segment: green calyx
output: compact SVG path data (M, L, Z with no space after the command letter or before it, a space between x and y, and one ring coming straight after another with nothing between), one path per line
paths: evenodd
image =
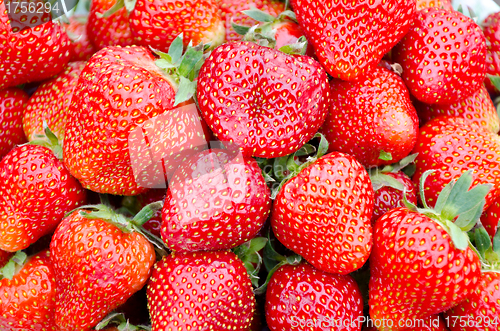
M239 246L233 248L233 252L238 256L245 266L245 267L253 285L258 288L259 277L258 275L262 266L263 260L259 252L266 246L268 239L263 237L256 237Z
M280 26L289 22L298 23L294 12L290 10L286 10L276 17L254 7L250 9L241 12L260 23L251 27L235 24L233 21L232 25L233 29L239 34L243 36L242 40L254 42L262 46L273 48L276 48L276 33ZM279 50L287 54L293 54L304 55L306 52L308 43L306 39L303 35L297 42L292 44L283 46Z
M492 241L486 230L479 221L474 231L468 232L470 241L474 243L475 250L478 255L481 259L482 263L482 269L486 271L491 271L500 272L500 233L498 230Z
M467 232L474 228L480 217L483 211L486 196L492 188L492 184L485 184L477 185L471 188L473 179L471 170L464 173L457 180L453 180L444 187L437 200L434 208L430 208L426 203L424 185L428 176L432 174L435 170L428 170L422 176L420 182L420 195L424 207L420 208L408 202L405 195L404 202L407 208L425 215L433 219L447 231L457 249L464 250L469 247L475 250L469 239Z
M152 330L151 326L142 326L144 325L136 326L129 323L129 322L122 313L113 312L104 318L95 328L95 330L101 330L111 325L115 325L119 331L150 331Z
M122 232L127 233L136 232L142 234L147 240L153 244L157 253L162 256L166 255L165 245L162 240L145 229L142 226L153 217L155 213L163 208L163 201L159 201L149 204L140 210L136 215L131 218L124 215L125 214L132 214L125 208L121 208L115 211L111 206L106 195L100 195L101 200L101 204L97 205L88 205L79 207L75 210L79 210L79 216L89 219L100 219L110 223L119 228ZM70 211L67 215L74 211Z
M174 85L178 87L177 94L176 92L174 107L190 99L194 96L196 89L196 81L199 72L205 60L204 52L209 49L210 45L200 44L194 47L190 43L184 52L183 38L182 33L175 38L169 48L168 53L162 52L158 50L153 50L160 58L154 62L164 73L167 79Z
M136 3L137 0L117 0L113 6L103 13L97 13L96 17L101 18L105 18L109 17L113 15L121 9L125 7L128 13L132 12L135 7Z
M400 162L385 166L381 168L377 167L369 169L368 171L372 184L373 190L376 191L383 187L391 187L396 189L400 191L404 191L404 185L400 182L386 173L396 173L400 171L405 172L410 178L413 174L415 169L414 162L418 154L412 154L401 160Z
M36 139L28 143L31 145L36 145L43 146L52 150L55 156L61 161L63 157L63 150L62 145L59 141L55 134L51 131L47 124L45 120L43 122L44 135L36 135Z
M22 251L17 251L9 260L5 265L4 267L0 269L0 279L4 279L5 278L11 280L23 267L27 261L28 257L26 253Z
M257 162L262 171L266 183L271 187L271 198L274 200L281 189L288 181L294 177L304 169L313 163L327 153L329 144L324 135L320 133L316 133L312 140L294 153L289 155L273 159L257 158ZM313 145L313 141L319 141L319 143Z

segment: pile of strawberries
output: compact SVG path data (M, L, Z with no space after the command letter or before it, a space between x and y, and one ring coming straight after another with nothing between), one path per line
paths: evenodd
M500 13L490 15L482 24L452 8L450 0L292 0L286 3L275 0L92 0L88 14L53 20L50 12L23 12L23 8L37 8L42 0L25 0L33 7L13 7L11 0L0 0L0 331L56 331L121 330L186 331L261 330L500 331L500 118L493 101L500 93Z

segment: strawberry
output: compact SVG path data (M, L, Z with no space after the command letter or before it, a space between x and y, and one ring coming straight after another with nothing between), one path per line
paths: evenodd
M11 267L8 275L6 275L6 268L2 269L4 278L0 280L0 329L12 331L38 330L43 331L54 331L58 330L55 324L54 318L54 314L56 295L56 288L53 268L51 263L49 251L47 250L26 259L26 254L19 252L11 259Z
M129 15L125 8L122 7L112 14L106 12L116 5L117 0L92 0L87 25L87 34L89 39L96 49L99 50L109 46L126 46L133 45L134 41L129 24Z
M477 289L466 298L462 303L446 312L445 317L451 331L492 331L500 329L500 319L499 315L500 307L500 274L497 270L496 272L483 272L481 278L481 282Z
M66 31L72 43L72 52L71 61L87 61L97 50L92 43L91 43L87 33L87 26L88 16L82 15L76 15L69 17L69 24L65 24Z
M302 256L311 264L318 269L328 272L346 274L362 267L370 255L372 243L371 235L372 231L370 221L373 210L373 198L374 194L368 174L358 161L346 154L334 152L304 164L292 171L279 189L273 205L271 220L272 229L279 241L294 252Z
M23 117L23 125L26 136L30 141L37 139L37 135L44 135L43 121L45 121L48 126L61 142L63 141L68 111L73 94L74 89L77 84L79 76L85 66L85 62L72 62L67 65L62 72L51 79L42 83L28 101Z
M137 46L123 48L119 47L108 47L95 54L82 71L72 99L65 133L64 150L64 162L72 174L87 188L96 192L120 195L137 195L149 188L158 188L165 187L164 171L170 173L182 162L184 155L188 156L206 147L206 130L193 102L181 107L176 106L191 98L196 85L182 75L191 75L197 62L202 59L202 51L189 48L181 58L182 41L180 37L171 48L177 48L173 56L161 52L164 58L156 60L147 49ZM157 64L164 66L168 71L160 68ZM193 91L188 95L189 87Z
M419 117L422 121L422 125L434 118L446 115L466 118L471 121L489 130L494 133L498 133L500 130L500 120L495 107L485 87L483 86L472 95L450 105L428 105L421 103L415 103Z
M270 210L270 193L260 169L255 161L249 157L244 157L236 150L211 149L204 151L188 160L176 171L169 185L162 215L162 238L168 248L173 251L188 251L229 249L242 244L256 236L266 220Z
M352 277L348 275L331 274L321 271L306 263L296 265L283 265L272 276L266 294L266 320L271 331L300 329L301 330L339 330L360 331L363 315L363 300L358 286Z
M405 326L407 322L410 327L402 329L404 331L448 331L446 324L442 317L439 315L433 315L428 317L420 319L414 320L409 320L404 322ZM377 327L371 326L372 327L367 327L362 330L364 331L377 331ZM383 321L379 324L382 325Z
M416 186L410 178L402 169L406 167L413 162L417 155L414 154L404 159L399 163L381 168L376 168L368 170L374 191L374 208L371 220L372 224L383 215L390 210L400 207L404 207L404 198L406 197L407 201L414 204L417 204L417 191Z
M69 60L71 55L71 44L67 35L59 24L54 22L50 18L50 13L45 14L40 17L34 16L33 20L45 23L38 25L25 27L25 23L26 15L12 14L13 20L9 20L4 0L0 0L0 45L0 54L2 54L2 64L0 67L0 90L4 88L26 83L44 80L56 74L62 70ZM28 3L36 5L37 0L33 0ZM18 11L20 11L22 6L19 6Z
M486 40L480 28L473 20L458 12L443 9L429 8L417 12L412 26L409 32L393 50L393 60L401 65L403 69L402 76L412 95L422 102L429 104L450 104L470 96L480 88L485 76Z
M437 170L430 175L430 179L425 184L425 194L429 205L433 206L436 202L438 195L447 183L469 170L473 170L474 185L489 183L495 185L486 198L485 210L491 205L496 196L500 195L500 139L497 135L462 118L443 116L430 121L422 127L416 144L413 153L419 153L415 161L416 169L413 179L415 183L419 183L421 176L428 170Z
M28 100L28 95L23 90L16 88L10 88L0 91L0 124L2 128L0 132L0 160L16 145L26 142L26 138L23 131L22 120L24 109Z
M336 79L331 82L331 95L336 97L332 99L329 113L321 129L329 143L329 152L338 151L352 155L366 167L385 165L400 161L410 153L416 141L418 133L418 116L411 102L409 93L400 77L396 74L382 67L376 67L367 75L354 82L344 82Z
M421 10L423 9L435 7L436 8L443 8L447 10L453 10L451 0L417 0L417 10Z
M309 42L313 45L319 61L333 78L352 81L367 74L375 68L385 54L406 34L412 22L416 6L416 0L404 1L390 0L381 2L359 1L348 2L342 1L325 1L291 0L299 23L303 29Z
M244 154L268 158L280 157L297 151L314 135L325 119L329 100L328 81L326 73L316 61L306 56L292 56L279 51L248 42L235 42L220 46L213 51L200 70L197 92L198 101L203 117L218 139L238 145Z
M252 290L252 286L243 264L234 253L227 251L218 251L214 252L188 252L168 255L156 263L147 287L148 303L152 324L152 331L180 329L195 330L222 330L247 331L251 323L255 307L255 298Z
M26 248L43 236L51 232L63 218L66 213L81 205L85 202L85 192L76 179L72 177L61 161L54 154L52 150L44 146L30 145L23 145L14 149L1 160L0 168L0 249L13 252Z
M382 331L389 330L394 331L403 330L409 321L416 321L447 310L463 301L472 294L480 279L481 269L481 262L478 256L470 246L469 238L465 231L472 229L479 218L485 202L485 197L492 185L479 185L470 190L473 179L470 171L445 187L434 209L430 209L423 198L424 209L408 203L406 207L394 209L385 214L375 223L373 236L374 241L370 264L369 299L370 317L375 321L384 321L384 325L378 329ZM423 186L430 171L422 179L420 195L424 196Z
M86 331L94 326L109 313L122 304L145 285L150 275L150 270L155 261L155 252L153 246L144 235L138 232L137 227L141 223L134 223L135 219L131 221L104 205L93 207L93 211L76 210L61 222L54 233L50 247L51 257L56 278L57 294L55 317L58 327L62 330Z
M152 47L161 51L167 51L174 39L181 33L183 34L183 42L186 47L188 44L197 45L201 43L208 44L213 48L223 43L225 34L224 22L220 16L217 4L214 0L147 0L137 0L129 18L130 28L136 44L148 47Z
M481 218L481 222L490 236L492 240L497 233L500 219L500 195L485 212Z
M485 83L486 87L490 93L497 96L500 92L491 82L489 76L491 75L496 76L500 76L500 12L494 13L486 17L482 24L484 34L488 42L487 45L486 68L487 75L485 79Z
M276 17L256 8L244 11L244 13L259 23L258 25L248 26L237 25L233 23L233 27L239 34L243 35L243 40L255 42L278 50L282 49L286 53L286 46L296 44L301 45L304 34L297 22L294 13L288 10L283 12ZM309 43L304 54L309 56L314 57L314 49Z
M232 23L244 26L252 26L258 23L255 20L243 13L243 11L251 9L252 7L263 11L271 15L276 16L285 10L285 4L276 0L217 0L221 13L222 18L225 24L225 39L228 41L237 41L241 40L241 36L233 29Z

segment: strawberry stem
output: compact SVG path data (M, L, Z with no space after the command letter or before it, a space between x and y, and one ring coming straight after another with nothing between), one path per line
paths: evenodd
M21 251L17 251L10 259L5 266L1 269L0 270L0 278L5 278L11 280L22 268L27 260L27 255L25 252Z
M42 146L50 149L59 160L62 160L63 156L63 150L61 145L58 139L48 126L45 120L43 120L44 135L38 135L34 136L38 139L32 140L32 141L27 144Z

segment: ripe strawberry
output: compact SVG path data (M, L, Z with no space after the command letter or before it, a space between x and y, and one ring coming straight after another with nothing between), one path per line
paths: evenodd
M486 40L480 28L473 20L458 12L443 9L429 8L417 12L412 26L409 32L393 50L393 60L401 65L403 69L402 76L412 95L422 102L429 104L450 104L470 96L480 88L485 76Z
M414 182L418 183L422 175L428 170L435 170L425 184L425 194L428 204L433 206L436 202L438 195L447 183L469 170L473 170L474 185L489 183L495 185L486 198L485 210L491 205L496 196L500 195L500 139L497 135L462 118L444 116L432 120L422 127L416 144L413 153L418 153L415 163L416 171L413 177Z
M312 138L325 119L329 100L328 81L326 73L316 61L306 56L291 56L279 51L247 42L236 42L223 45L213 51L200 70L197 93L199 105L205 120L219 140L232 142L240 147L245 155L273 158L287 155L296 151Z
M85 192L76 179L72 177L62 163L54 154L52 150L46 147L34 145L23 145L14 149L1 160L0 168L0 249L13 252L26 248L35 242L41 237L51 232L63 218L66 213L81 205L85 202Z
M76 15L69 17L69 24L65 24L66 31L72 43L72 52L71 61L87 61L97 50L91 42L88 36L87 31L87 26L88 16L84 15Z
M162 238L168 248L173 251L188 251L229 249L242 244L255 237L266 221L270 210L270 191L266 184L260 168L252 158L242 156L237 149L231 150L212 149L204 151L188 160L175 173L169 184L162 217Z
M2 129L0 132L0 160L13 148L18 144L26 142L26 138L22 126L22 118L24 109L28 100L28 95L23 90L16 88L9 88L4 90L0 91L0 125Z
M382 2L356 1L351 2L339 1L325 1L291 0L297 18L307 37L308 41L312 43L319 61L334 78L353 81L374 69L383 57L407 32L410 27L415 11L416 0L404 1L391 0Z
M57 137L61 141L63 141L68 112L74 89L77 84L79 76L85 66L85 62L72 62L67 65L62 72L51 79L42 83L28 101L23 117L23 122L24 132L29 141L38 139L37 135L44 135L43 121L45 121L50 129Z
M272 227L277 239L288 248L302 256L315 267L323 271L342 274L346 274L362 267L370 255L372 243L371 235L372 231L370 221L373 209L373 191L369 177L365 169L353 157L340 153L334 152L320 158L304 168L295 176L284 184L277 195L273 205L271 220Z
M443 8L447 10L453 10L451 0L417 0L417 10L421 10L423 9L435 7L436 8Z
M374 175L378 177L381 175L391 177L392 179L383 178L377 188L374 185L374 211L371 219L372 224L383 215L393 209L400 207L404 207L404 196L406 193L406 198L410 203L417 204L417 192L415 184L412 181L403 171L391 172L384 172L383 171ZM374 176L369 176L374 184ZM384 183L384 179L386 179L387 183ZM398 183L394 182L395 179Z
M486 87L491 94L498 95L500 92L490 81L489 75L500 76L500 12L494 13L488 16L482 23L483 31L487 41L486 72L487 74L485 79L485 83Z
M255 298L252 290L252 286L243 264L234 253L227 251L219 251L215 252L204 252L171 254L156 263L147 287L148 303L152 324L153 331L176 329L180 328L188 330L222 330L247 331L251 323L255 307Z
M276 16L285 10L285 4L276 0L216 0L221 11L221 15L225 25L225 38L227 42L241 40L241 36L233 29L232 23L244 26L254 26L258 22L243 13L243 11L251 9L252 7L263 11L271 15Z
M405 321L421 319L445 311L466 299L474 290L480 279L481 261L474 251L469 246L469 239L465 231L472 229L480 216L490 185L481 185L469 190L473 180L471 172L467 172L456 181L451 183L444 189L435 209L430 209L424 201L424 208L420 209L410 204L406 207L391 210L379 219L374 226L374 243L370 263L369 303L370 315L373 320L385 321L384 326L378 329L396 331L405 329ZM426 175L421 180L426 181Z
M30 257L25 261L19 261L21 266L11 266L16 269L9 278L5 277L0 280L0 329L12 331L39 330L42 331L54 331L58 330L55 324L54 317L56 294L56 288L53 269L51 263L49 251L47 250Z
M184 45L186 46L190 43L197 45L201 43L210 44L213 49L224 42L225 32L224 23L221 17L215 0L137 0L129 18L130 28L136 44L166 52L173 41L182 32Z
M500 309L500 274L497 270L496 272L483 272L480 285L462 303L446 312L445 317L451 331L494 331L500 329L500 319L499 315Z
M306 263L293 266L289 265L281 266L272 276L267 289L266 298L266 320L271 331L300 329L301 330L333 330L360 331L363 312L363 301L361 293L354 279L348 275L339 275L327 273L319 270Z
M64 162L72 174L87 188L96 192L120 195L137 195L149 188L158 188L165 187L164 171L170 173L181 163L185 155L189 156L206 147L204 124L193 103L174 109L177 105L191 97L186 90L196 87L179 73L179 69L163 58L157 61L147 49L137 46L123 48L119 47L109 47L96 53L88 63L81 74L72 99L65 133L64 150ZM182 66L183 73L188 76L192 74L192 69L197 64L190 61L197 58L201 60L203 52L189 48L181 59L182 41L180 38L172 47L177 47L178 51L175 60L167 54L162 54L178 66ZM168 71L159 68L158 63L169 67Z
M60 72L70 59L71 53L71 44L67 35L59 24L50 20L50 14L46 14L41 17L33 16L33 21L39 20L45 23L32 27L20 28L25 25L23 18L26 19L26 15L13 14L12 17L19 20L9 21L4 0L0 0L0 44L0 54L2 54L2 64L0 67L0 90L9 87L25 83L40 81L48 78ZM28 2L36 4L37 0ZM22 6L19 6L18 11L20 11Z
M415 103L419 117L422 125L434 118L445 115L461 117L465 118L489 130L494 133L498 133L500 129L500 120L496 109L485 87L483 86L472 95L450 105L427 105L419 102Z
M135 231L130 222L107 207L101 205L94 212L82 211L75 211L61 222L54 234L50 246L51 257L56 278L57 294L55 317L58 327L64 330L85 331L94 326L109 313L122 304L131 296L145 285L149 277L151 268L155 261L155 254L153 246L143 235Z
M87 25L87 34L90 41L98 50L110 46L126 46L133 45L134 41L129 24L129 15L125 8L120 9L111 15L103 15L116 4L117 0L92 0Z
M329 113L321 129L329 143L329 151L338 151L352 155L366 167L385 165L400 161L410 153L416 141L418 133L418 119L417 114L410 100L410 96L401 78L396 74L382 67L377 67L367 75L354 82L346 82L335 80L331 82L331 95L335 96L332 100Z
M493 241L493 237L497 234L500 220L500 195L485 212L481 218L481 222L484 227Z

